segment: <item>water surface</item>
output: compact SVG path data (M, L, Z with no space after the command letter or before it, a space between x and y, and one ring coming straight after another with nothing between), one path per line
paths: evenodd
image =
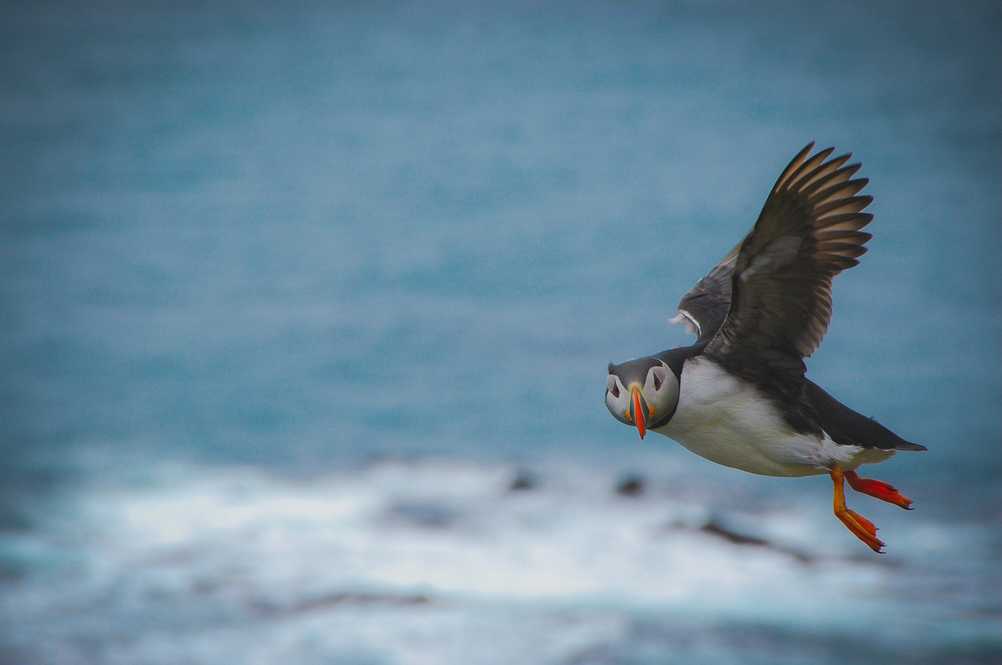
M1000 282L994 275L1002 218L999 11L993 4L844 6L577 3L488 9L449 3L253 5L78 6L34 3L9 8L2 28L2 167L0 406L3 422L0 509L0 654L6 661L47 663L308 662L383 663L576 663L989 662L1002 654L1000 490ZM917 501L913 513L852 496L853 505L880 525L890 553L875 558L833 519L825 479L776 480L743 475L696 459L665 438L638 440L602 407L605 364L688 342L666 323L680 294L743 236L780 169L810 139L855 152L872 184L875 237L861 266L837 278L833 326L810 366L811 377L848 404L931 449L873 470ZM614 493L619 478L643 473L648 492L633 500ZM705 529L710 524L769 541L770 546L738 545ZM536 479L530 491L508 491L521 469Z

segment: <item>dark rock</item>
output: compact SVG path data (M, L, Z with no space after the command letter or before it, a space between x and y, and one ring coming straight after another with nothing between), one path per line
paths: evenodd
M771 544L765 539L738 533L734 531L730 530L711 520L703 525L700 529L703 532L718 536L732 543L741 545L764 546L768 546Z
M789 555L803 563L810 563L814 562L814 557L808 553L798 549L770 542L769 540L759 537L740 533L723 526L714 520L709 520L698 529L704 533L721 538L733 544L741 546L762 547Z
M388 508L387 515L391 520L422 528L439 529L446 528L454 524L458 519L459 515L454 509L437 503L418 501L402 501L393 504Z
M370 606L374 605L385 606L408 606L425 605L430 603L430 598L423 594L352 593L348 592L340 592L322 595L302 600L286 608L286 612L303 612L320 610L342 606Z
M508 491L512 492L533 490L537 488L539 484L539 478L532 472L525 469L519 469L515 474L508 486Z
M627 474L620 479L615 489L617 495L629 497L636 497L641 495L645 492L646 486L646 482L643 477L638 474Z
M286 616L317 611L333 610L342 607L378 606L395 607L430 605L431 599L423 594L397 594L373 592L333 592L307 598L287 604L279 604L262 600L251 601L250 606L260 614L274 616Z
M672 521L661 528L662 532L677 531L695 531L722 539L739 547L759 547L787 555L806 565L824 561L834 560L861 564L892 567L898 567L903 564L900 560L884 557L876 557L867 552L845 555L834 554L830 555L823 552L812 552L799 548L773 542L765 538L738 532L723 525L711 518L699 527L694 527L682 521Z

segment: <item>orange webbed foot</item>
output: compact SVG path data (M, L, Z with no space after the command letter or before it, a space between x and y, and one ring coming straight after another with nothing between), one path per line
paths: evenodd
M861 478L853 471L847 471L844 474L850 485L854 490L874 497L887 502L897 505L903 509L910 510L913 502L907 497L903 495L893 486L887 483L877 480Z
M845 473L840 469L836 468L830 472L834 485L834 514L854 535L877 553L883 553L884 542L876 537L877 527L865 517L846 507L845 502L843 481Z
M835 512L837 518L858 538L873 550L878 553L884 553L883 547L885 543L876 537L876 527L868 520L850 509L846 508L843 512Z
M874 538L876 538L876 534L878 529L871 521L847 507L846 511L851 518L855 520L865 533Z

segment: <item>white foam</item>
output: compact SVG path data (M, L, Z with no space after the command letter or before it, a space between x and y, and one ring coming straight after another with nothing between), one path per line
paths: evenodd
M321 588L364 588L423 589L436 594L471 596L495 595L516 599L592 596L704 608L756 606L759 592L775 597L793 584L820 579L784 554L764 548L739 547L697 531L667 527L675 521L697 527L704 518L702 506L672 497L625 500L611 493L612 477L579 469L545 479L540 490L508 494L505 488L512 469L451 462L383 463L370 468L294 482L251 470L190 472L189 481L144 489L112 490L93 493L82 508L102 530L92 552L109 574L120 574L135 566L188 570L189 575L231 577L236 561L248 593L279 596ZM833 564L822 578L836 585L844 581L845 565ZM880 569L852 570L855 583L871 582ZM422 522L421 511L441 511L440 524ZM806 524L792 514L771 516L768 521ZM416 519L397 507L413 505Z
M179 629L207 651L201 662L214 662L220 648L247 652L225 638L231 620L241 624L261 616L283 619L267 626L261 653L279 653L282 646L317 639L328 649L374 648L400 662L424 662L406 655L433 635L486 635L518 623L519 640L540 640L541 627L563 620L564 647L550 646L555 660L589 642L581 635L616 634L627 619L621 608L651 608L690 617L803 623L834 628L862 625L888 611L877 590L887 587L896 569L831 557L808 565L774 548L736 545L698 529L709 518L707 503L743 506L724 519L745 531L812 554L860 551L823 510L796 505L778 509L732 487L686 488L684 477L649 475L646 494L638 498L619 497L612 491L617 472L559 462L538 468L539 486L527 491L508 491L513 467L439 460L385 462L299 480L251 469L182 469L146 486L93 488L81 494L76 519L87 535L79 544L82 563L62 585L23 585L3 600L0 609L17 608L29 623L42 624L72 608L101 607L101 618L78 612L76 621L47 624L46 630L96 630L94 621L130 623L137 617L155 616L155 628L135 628L138 641L121 654L151 653L191 655L165 646ZM428 662L464 662L464 650L477 648L470 640L439 640ZM517 662L520 651L515 644L498 646L497 662ZM925 534L914 538L921 543L939 536ZM339 601L347 592L362 601Z

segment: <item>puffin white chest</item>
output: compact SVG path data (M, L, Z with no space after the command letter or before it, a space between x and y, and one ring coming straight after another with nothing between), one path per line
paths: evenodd
M826 437L799 434L786 423L778 409L755 386L739 380L705 357L698 356L687 361L683 367L678 406L671 420L656 431L675 440L694 453L717 463L757 474L787 476L809 475L822 473L835 444L826 445Z

